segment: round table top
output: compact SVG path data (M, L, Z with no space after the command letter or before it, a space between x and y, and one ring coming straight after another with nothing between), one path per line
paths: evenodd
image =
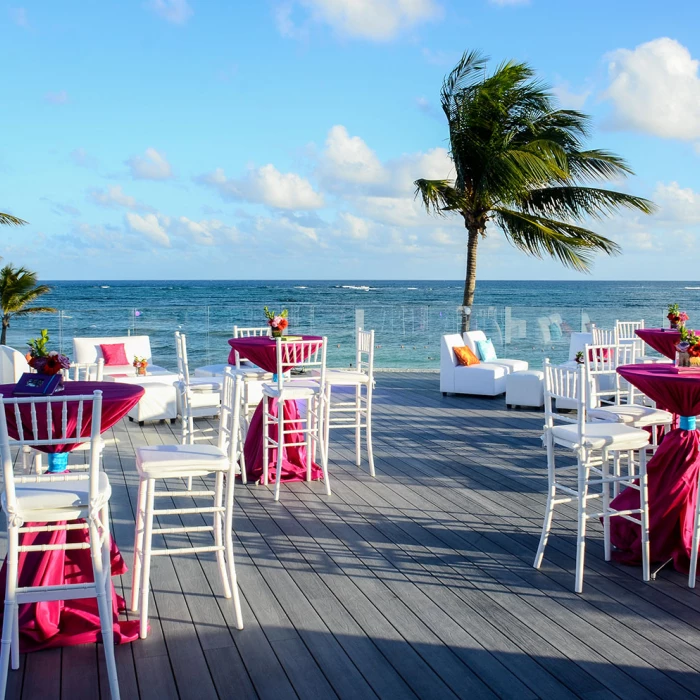
M84 396L91 395L97 390L102 391L101 433L106 431L116 423L136 405L146 391L142 386L113 382L65 381L64 390L53 396ZM67 433L75 435L77 422L78 402L68 402L68 409ZM6 415L9 436L15 439L20 438L13 406L6 406ZM31 414L30 403L20 405L20 413L25 436L31 434ZM82 421L81 436L89 439L92 427L91 410L84 410ZM48 452L59 452L74 449L77 445L54 445L52 446L38 446L37 449ZM53 411L53 434L62 435L61 411ZM47 439L47 426L45 418L37 412L39 428L39 438ZM15 384L2 384L0 388L0 395L9 398L14 397Z
M617 372L625 379L658 404L662 408L682 416L695 416L700 414L700 373L678 373L674 365L664 364L636 364L617 367Z
M673 360L675 357L675 346L680 340L680 331L672 329L652 328L637 329L635 333L646 343L655 350L666 357Z
M229 355L229 364L235 364L235 354L237 351L241 358L245 358L267 372L277 372L277 359L276 355L277 339L266 336L250 336L252 337L236 338L229 339L228 342L232 349ZM296 336L302 341L319 341L319 343L324 339L320 336L316 336L307 335L303 336ZM289 341L291 344L295 341Z

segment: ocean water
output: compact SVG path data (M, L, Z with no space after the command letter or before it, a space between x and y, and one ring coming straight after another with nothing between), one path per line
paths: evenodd
M175 368L173 332L179 329L187 334L191 366L225 361L233 326L264 326L263 306L289 310L290 332L326 335L329 340L329 364L348 367L354 360L354 333L357 326L376 330L375 359L378 368L439 368L440 336L458 330L463 283L459 281L127 281L49 282L53 291L41 300L59 312L18 319L11 324L7 343L20 349L43 328L49 328L53 346L71 355L73 337L139 334L149 334L155 363ZM700 282L598 282L584 280L573 282L549 281L479 281L472 316L472 328L480 328L493 339L500 356L526 359L534 366L540 366L544 357L566 360L570 332L588 329L593 322L600 327L611 327L615 320L645 319L647 326L661 326L667 304L678 302L700 326Z

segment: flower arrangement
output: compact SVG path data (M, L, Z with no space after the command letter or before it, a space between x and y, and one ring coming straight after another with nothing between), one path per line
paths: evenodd
M49 351L47 348L49 341L48 329L42 329L38 338L32 339L27 343L30 349L26 356L27 363L40 374L49 375L59 374L62 370L70 368L70 361L68 357L56 351Z
M678 304L669 304L667 318L670 322L671 328L676 329L680 327L682 328L689 319L688 315L685 311L681 311Z
M685 326L680 326L681 339L676 346L678 352L677 361L677 366L684 367L700 367L700 337L692 330L686 329Z
M584 364L585 360L584 352L582 351L578 351L575 356L575 360L577 364Z
M274 311L270 311L266 305L264 309L265 316L268 324L271 328L273 337L281 337L288 326L288 309L283 309L278 315Z
M139 376L145 376L147 371L148 362L145 357L134 356L132 365L136 368L136 374Z

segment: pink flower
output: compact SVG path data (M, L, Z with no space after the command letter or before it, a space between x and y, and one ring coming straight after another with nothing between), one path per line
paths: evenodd
M684 323L689 320L689 318L688 314L684 311L683 311L679 313L679 318L682 323Z

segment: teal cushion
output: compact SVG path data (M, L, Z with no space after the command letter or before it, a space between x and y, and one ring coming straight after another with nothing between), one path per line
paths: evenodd
M562 337L562 331L560 326L556 323L551 323L549 327L550 332L550 336L553 341L560 340Z
M476 341L477 352L481 361L486 362L490 362L497 359L496 351L490 338L484 341Z

